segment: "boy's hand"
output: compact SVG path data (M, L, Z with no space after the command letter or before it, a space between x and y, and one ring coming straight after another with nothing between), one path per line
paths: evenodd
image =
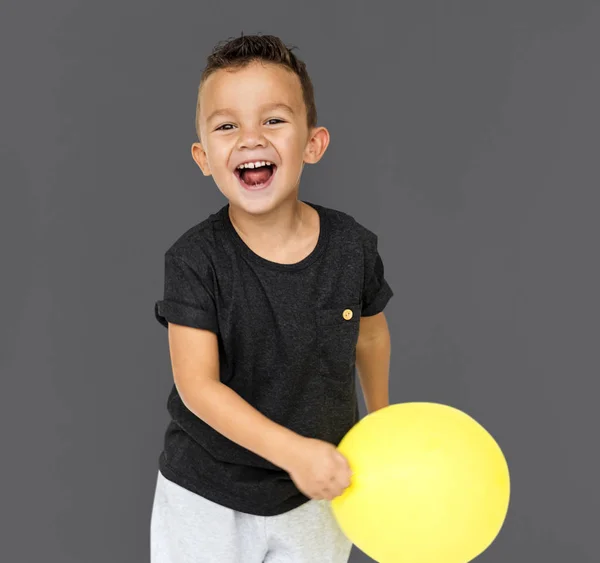
M297 447L294 458L287 469L294 483L303 494L312 499L320 500L324 499L331 500L343 493L350 483L352 473L347 460L333 445L327 442L310 438L302 438Z

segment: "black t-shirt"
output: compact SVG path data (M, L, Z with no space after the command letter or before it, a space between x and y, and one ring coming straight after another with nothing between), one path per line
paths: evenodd
M337 445L359 418L355 376L356 347L360 317L381 313L393 293L384 277L383 263L377 249L377 236L345 213L306 202L318 211L320 218L320 234L315 248L306 258L294 264L280 264L262 258L245 244L230 221L228 205L182 234L165 253L164 298L155 304L155 318L167 328L169 322L214 331L218 337L220 360L220 380L270 419L304 436L321 439ZM159 468L166 477L183 487L212 501L238 511L264 516L281 514L299 506L308 500L296 487L287 472L223 436L186 408L174 384L166 405L172 419L165 433L164 447L159 459Z

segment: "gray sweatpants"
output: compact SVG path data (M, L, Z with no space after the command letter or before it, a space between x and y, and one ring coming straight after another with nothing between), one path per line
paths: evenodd
M352 545L342 532L334 518L328 501L312 500L299 507L281 515L265 517L238 512L222 506L189 491L164 477L159 470L152 510L150 537L152 563L347 563Z

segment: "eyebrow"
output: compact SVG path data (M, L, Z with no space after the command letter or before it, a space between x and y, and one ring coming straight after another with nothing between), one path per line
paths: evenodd
M288 105L284 103L278 102L280 103L272 103L261 106L262 111L269 109L278 109L283 110L293 115L295 114L294 110ZM209 122L215 118L224 115L229 115L235 113L234 109L228 108L221 108L211 113L207 119L207 122Z

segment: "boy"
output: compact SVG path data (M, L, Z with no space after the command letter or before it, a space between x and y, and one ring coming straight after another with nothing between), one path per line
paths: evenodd
M276 36L242 36L214 49L199 84L196 122L199 142L192 145L192 156L205 176L211 175L229 204L182 234L165 254L164 298L155 305L156 319L167 328L174 383L167 405L172 420L166 431L151 519L151 563L285 563L347 562L352 545L335 522L328 501L341 494L350 483L351 467L335 446L359 419L354 374L356 364L369 413L388 405L390 338L383 310L392 295L377 248L377 237L346 214L297 199L303 163L318 163L329 143L329 131L317 126L313 90L306 68Z

